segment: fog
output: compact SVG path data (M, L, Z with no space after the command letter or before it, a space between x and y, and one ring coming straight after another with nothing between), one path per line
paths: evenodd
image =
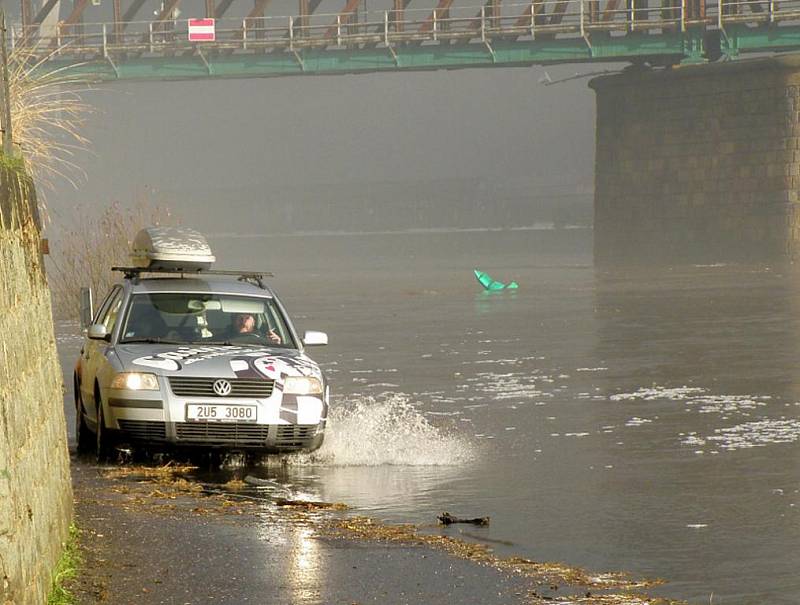
M53 220L71 220L116 201L126 205L144 199L174 209L183 223L207 233L221 268L268 268L299 328L329 331L332 345L314 354L333 384L331 427L340 422L318 467L288 466L286 486L329 502L346 502L361 514L427 526L444 509L492 517L491 546L504 555L668 578L658 594L695 603L796 603L800 504L797 465L800 430L797 359L797 283L773 269L711 263L656 270L611 272L593 268L589 229L522 229L497 233L485 228L591 222L594 160L594 95L581 75L605 69L586 65L186 82L114 83L86 96L98 107L85 128L93 148L73 159L86 170L78 188L60 182L47 198ZM482 292L473 279L474 267L521 286L515 291ZM333 557L298 593L302 600L337 573ZM281 239L270 234L311 231L373 232L350 237L305 234ZM477 451L474 462L453 466L462 450ZM444 466L437 468L419 454L434 450ZM423 426L433 440L420 440L408 426ZM359 421L346 426L346 411ZM419 229L446 228L432 235Z
M174 209L186 224L222 232L297 230L529 225L538 221L590 221L594 147L594 96L584 78L544 86L545 67L446 71L179 82L128 82L107 84L85 94L96 109L85 127L92 148L74 159L85 171L76 188L60 181L48 196L51 214L58 220L70 216L77 205L100 207L115 201L125 204L143 198ZM588 65L546 69L552 80L595 71Z

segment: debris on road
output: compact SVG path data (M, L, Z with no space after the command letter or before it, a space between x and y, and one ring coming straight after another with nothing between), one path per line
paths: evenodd
M490 521L490 517L466 518L460 518L453 516L448 512L445 512L440 515L437 518L440 524L447 525L458 523L480 525L489 525Z

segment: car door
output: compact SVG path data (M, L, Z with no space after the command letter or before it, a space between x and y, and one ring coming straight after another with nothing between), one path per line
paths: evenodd
M96 406L94 386L96 378L100 375L107 374L109 370L107 357L110 347L109 340L87 338L84 345L81 376L81 394L87 416L92 423L96 423ZM110 293L94 320L94 324L101 324L105 326L110 339L120 312L123 298L123 290L121 286L115 286Z

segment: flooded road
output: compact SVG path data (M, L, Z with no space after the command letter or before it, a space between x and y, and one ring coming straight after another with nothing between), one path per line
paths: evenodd
M592 267L590 231L527 230L352 234L273 237L211 236L219 268L274 270L273 283L300 328L328 331L330 346L310 351L328 374L334 387L331 420L325 446L314 455L289 458L289 467L252 470L296 496L351 504L357 512L386 520L428 524L443 510L462 517L491 516L491 525L452 532L492 544L498 553L666 578L670 584L652 592L697 603L797 604L800 583L800 275L777 268L722 265L605 273ZM483 293L471 273L474 267L521 286L516 292ZM64 356L80 344L60 327Z

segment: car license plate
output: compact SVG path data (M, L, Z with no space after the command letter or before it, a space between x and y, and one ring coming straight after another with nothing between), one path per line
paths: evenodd
M257 420L257 406L249 405L213 404L187 404L187 421L208 422L234 422L255 423Z

